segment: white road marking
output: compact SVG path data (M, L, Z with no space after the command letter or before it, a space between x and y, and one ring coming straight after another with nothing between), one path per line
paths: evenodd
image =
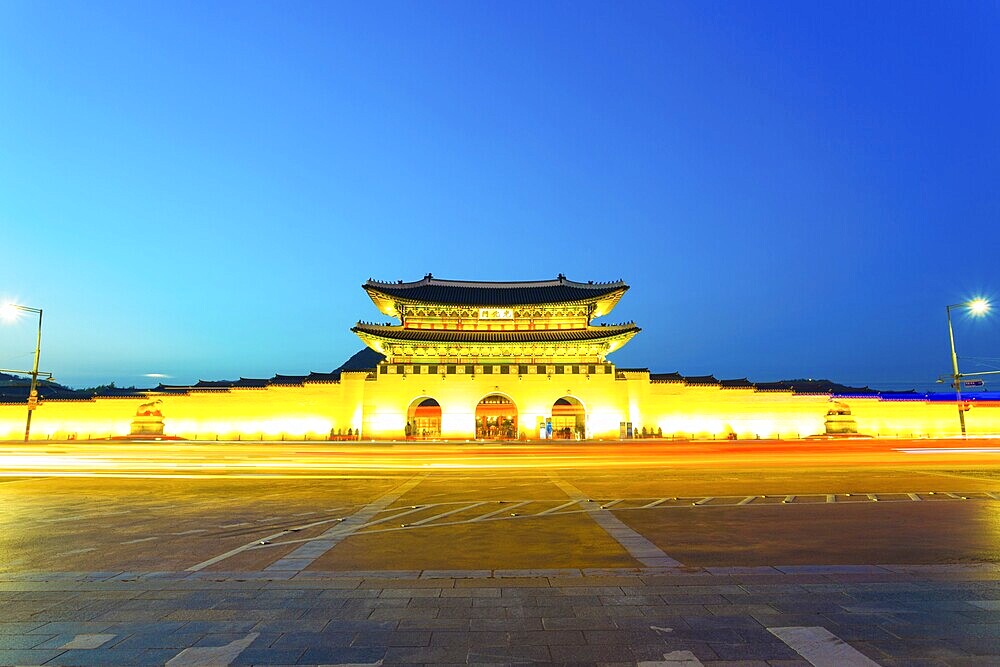
M577 501L583 509L587 511L590 517L615 540L628 551L631 556L647 567L672 567L682 564L669 556L648 539L635 531L620 520L609 510L601 509L600 505L587 498L577 487L557 477L550 475L552 482L571 498Z
M601 509L609 509L614 506L624 501L620 499L617 500L614 500L603 504L601 505Z
M222 646L212 647L194 647L186 648L166 663L166 667L216 667L229 665L258 637L260 633L251 633L245 637Z
M416 526L424 525L439 519L484 505L488 501L481 501L452 510L423 519L414 522L409 525Z
M1000 611L1000 600L980 600L978 601L969 601L967 603L984 610L995 611Z
M109 516L113 516L130 513L127 509L123 511L111 512L90 512L62 517L47 519L39 519L40 522L47 523L61 523L82 520L97 519Z
M91 546L90 548L84 548L73 550L68 551L56 554L57 558L58 557L81 554L97 550Z
M358 525L349 525L341 529L340 527L331 528L328 532L333 533L342 530L345 532L354 532L387 522L394 521L402 517L422 511L433 505L418 505L412 507L408 510L375 520Z
M767 628L770 633L777 637L815 667L879 667L879 665L834 635L825 628L818 627L779 627Z
M77 515L73 515L55 518L43 519L37 520L43 523L59 523L79 520L83 519L96 518L97 515L89 514L81 514Z
M940 454L963 453L982 453L995 454L1000 453L1000 448L916 448L912 449L903 448L893 450L895 451L910 454Z
M686 650L679 650L663 654L663 661L641 661L637 662L637 667L703 667L703 663L691 652Z
M576 505L576 500L570 500L570 501L548 509L538 513L534 516L541 516L556 513L560 510Z
M512 510L527 504L532 501L520 501L522 502L506 504L498 510L484 514L469 520L469 522L478 522L504 513L508 513Z
M249 543L191 567L187 571L197 571L247 550L259 547L263 541L274 547L295 544L304 544L334 537L340 539L361 530L368 532L385 532L402 529L398 527L368 531L372 527L389 522L410 514L436 507L462 505L459 509L406 525L401 528L424 526L447 515L476 506L494 502L484 501L475 505L456 502L437 503L414 506L402 512L361 524L349 524L340 519L326 519L284 530L264 537L260 537ZM723 496L703 498L691 503L663 506L667 501L677 501L674 497L660 498L636 507L626 507L618 511L628 511L653 508L674 509L701 507L713 500L727 500L735 502L717 503L710 506L744 506L752 503L761 496ZM497 509L467 520L435 523L435 526L458 525L509 518L503 514L515 514L513 510L532 503L549 503L551 499L505 502ZM545 516L559 513L574 505L593 504L578 510L571 510L565 513L585 512L591 514L602 511L599 505L583 497L581 493L578 497L535 514L521 515L527 517ZM334 522L338 523L320 537L271 542L290 533ZM246 522L222 525L221 528L232 528L253 525ZM837 503L836 494L826 494L825 503ZM150 541L157 538L145 538L121 543L126 544ZM1000 496L992 492L979 492L999 501ZM807 500L795 504L816 504L823 501ZM909 500L923 500L915 494L907 493ZM649 499L623 499L614 503L632 500L639 502ZM87 551L81 550L57 555L70 555ZM951 498L956 500L963 498L952 493ZM873 494L864 494L874 500L878 500ZM656 565L664 565L664 561L657 560ZM649 556L655 559L661 559L659 555ZM785 496L794 499L798 496ZM814 494L819 498L823 494ZM765 504L760 506L773 506ZM191 533L200 531L187 531Z
M287 555L268 566L264 570L301 571L349 536L366 527L398 517L405 513L398 514L388 518L372 521L374 517L382 513L400 498L422 482L426 476L420 475L410 479L387 492L314 539L301 545ZM408 511L415 512L424 508L420 506Z
M674 629L667 627L662 627L651 625L650 629L658 633L656 634L661 634L672 633Z
M178 536L182 536L195 534L207 532L207 529L192 529L192 530L170 533L173 535Z
M120 542L122 545L142 543L144 542L153 541L160 538L153 536L155 537L151 537L141 538Z
M79 634L74 637L75 638L58 648L62 649L96 649L118 636L114 634Z
M317 526L335 522L339 522L339 519L327 519L299 526L292 529L286 529L276 533L258 539L190 567L185 570L189 572L196 572L216 563L258 546L262 543L276 539L296 530L303 530Z

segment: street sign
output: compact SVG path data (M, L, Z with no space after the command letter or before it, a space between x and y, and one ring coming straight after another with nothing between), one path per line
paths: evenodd
M980 379L973 380L963 380L963 387L983 387L985 383Z
M28 410L35 410L38 406L38 396L30 396L28 399Z

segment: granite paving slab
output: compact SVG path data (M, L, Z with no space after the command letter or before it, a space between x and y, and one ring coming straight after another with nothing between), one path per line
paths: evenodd
M860 568L871 581L840 581L840 568L757 568L669 572L630 568L593 574L534 571L473 572L474 576L438 571L427 577L422 572L321 577L244 579L242 573L204 578L136 573L126 579L74 574L0 577L0 586L22 618L0 621L0 664L191 665L201 650L228 650L225 664L414 664L544 662L631 664L697 660L706 666L726 664L809 665L797 647L770 630L776 628L817 628L797 637L830 636L867 660L880 664L1000 664L1000 612L992 598L1000 592L1000 570L949 566L938 569ZM80 620L78 605L120 603L111 619ZM156 601L153 617L136 601Z

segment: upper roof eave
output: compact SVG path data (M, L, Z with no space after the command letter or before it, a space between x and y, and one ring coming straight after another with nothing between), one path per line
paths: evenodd
M410 304L423 303L469 306L484 306L553 305L586 302L596 302L610 298L616 301L630 287L622 280L603 283L571 281L561 274L555 280L535 281L512 281L500 282L440 280L429 274L420 280L408 282L382 282L369 279L362 286L380 309L388 315L397 315L391 305L380 301L392 301Z

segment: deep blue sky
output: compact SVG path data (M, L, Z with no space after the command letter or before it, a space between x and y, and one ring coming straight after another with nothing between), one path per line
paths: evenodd
M561 272L576 280L625 280L633 287L607 321L635 320L644 331L612 359L621 366L763 380L807 376L893 388L922 386L950 370L944 306L980 294L1000 298L1000 6L997 2L751 2L561 3L193 3L3 2L0 7L0 295L46 309L42 367L74 387L106 381L150 386L143 373L167 373L177 382L331 370L362 346L349 329L357 319L383 319L359 287L366 278L547 279ZM963 370L1000 369L1000 307L990 319L955 321ZM0 367L28 367L34 345L30 320L0 327Z

